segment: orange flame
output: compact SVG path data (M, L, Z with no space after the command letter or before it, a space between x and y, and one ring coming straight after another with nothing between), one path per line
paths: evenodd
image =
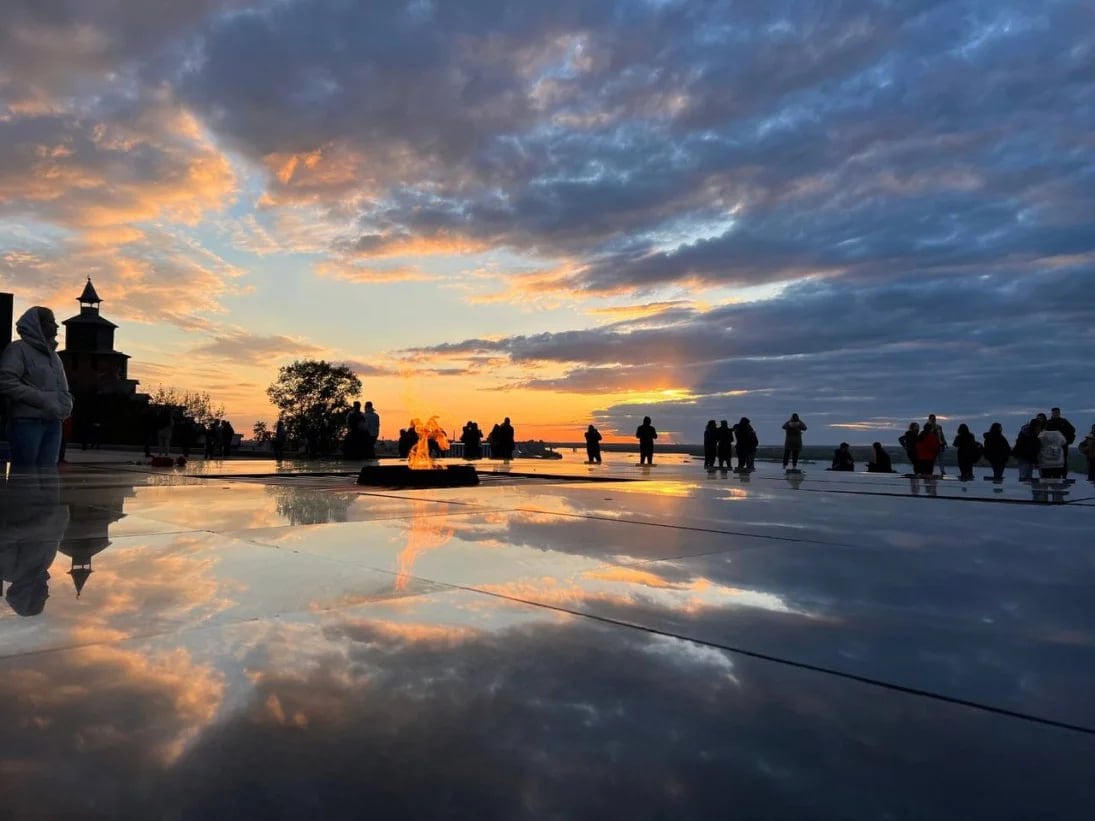
M432 440L436 442L441 451L449 450L449 441L438 421L438 417L433 416L424 424L418 418L411 420L411 424L417 435L418 439L408 456L410 469L422 469L443 468L430 455L428 443Z

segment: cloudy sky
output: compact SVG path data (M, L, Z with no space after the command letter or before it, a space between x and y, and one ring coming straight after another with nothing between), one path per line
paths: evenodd
M669 441L695 442L706 420L750 416L769 443L791 410L811 423L808 443L885 439L931 411L982 430L996 418L1012 428L1036 410L1059 404L1079 427L1095 422L1095 228L1095 5L1073 0L884 0L732 2L653 0L254 2L247 0L6 0L0 7L0 289L16 293L17 309L44 302L69 317L86 276L92 276L141 385L207 389L225 404L238 430L275 416L263 393L281 364L309 356L352 363L381 411L387 437L411 416L439 414L448 427L513 417L520 438L577 439L587 423L629 435L647 412Z

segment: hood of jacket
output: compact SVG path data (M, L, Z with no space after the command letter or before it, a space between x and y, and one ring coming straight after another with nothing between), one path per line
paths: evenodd
M27 344L44 353L48 354L55 351L58 344L56 340L48 340L42 329L37 307L32 307L23 313L16 323L16 329L19 335Z

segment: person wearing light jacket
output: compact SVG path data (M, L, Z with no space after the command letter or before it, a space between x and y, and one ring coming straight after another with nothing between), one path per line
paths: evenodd
M73 403L62 363L56 352L57 323L51 310L36 306L27 310L15 324L20 338L6 347L0 357L0 395L7 399L8 433L13 467L46 467L56 465L59 457L63 420L71 414Z

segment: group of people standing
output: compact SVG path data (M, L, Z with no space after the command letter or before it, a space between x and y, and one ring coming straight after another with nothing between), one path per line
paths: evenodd
M729 425L727 420L721 420L717 426L714 418L708 421L703 433L704 467L709 470L720 469L726 470L730 468L735 452L737 457L736 472L751 472L755 470L755 457L759 443L759 439L748 417L741 417L740 421L733 426ZM799 432L799 443L794 456L797 465L798 452L801 448L801 432Z
M1008 440L1000 423L993 423L980 442L966 424L960 424L950 446L955 449L961 481L974 478L973 468L983 457L992 467L994 481L1001 481L1006 467L1012 457L1017 462L1020 482L1031 481L1036 467L1040 478L1067 478L1069 449L1076 439L1076 430L1070 421L1062 416L1060 407L1051 408L1049 416L1041 412L1020 428L1013 446ZM940 458L948 446L947 439L935 416L931 414L923 426L914 422L899 439L917 475L932 475L938 462L940 475L946 475ZM1088 480L1095 481L1095 424L1080 446L1080 451L1088 460Z
M354 401L345 419L346 431L343 447L346 457L352 459L373 460L377 459L375 447L380 431L380 418L371 401L366 401L363 409L360 401Z

